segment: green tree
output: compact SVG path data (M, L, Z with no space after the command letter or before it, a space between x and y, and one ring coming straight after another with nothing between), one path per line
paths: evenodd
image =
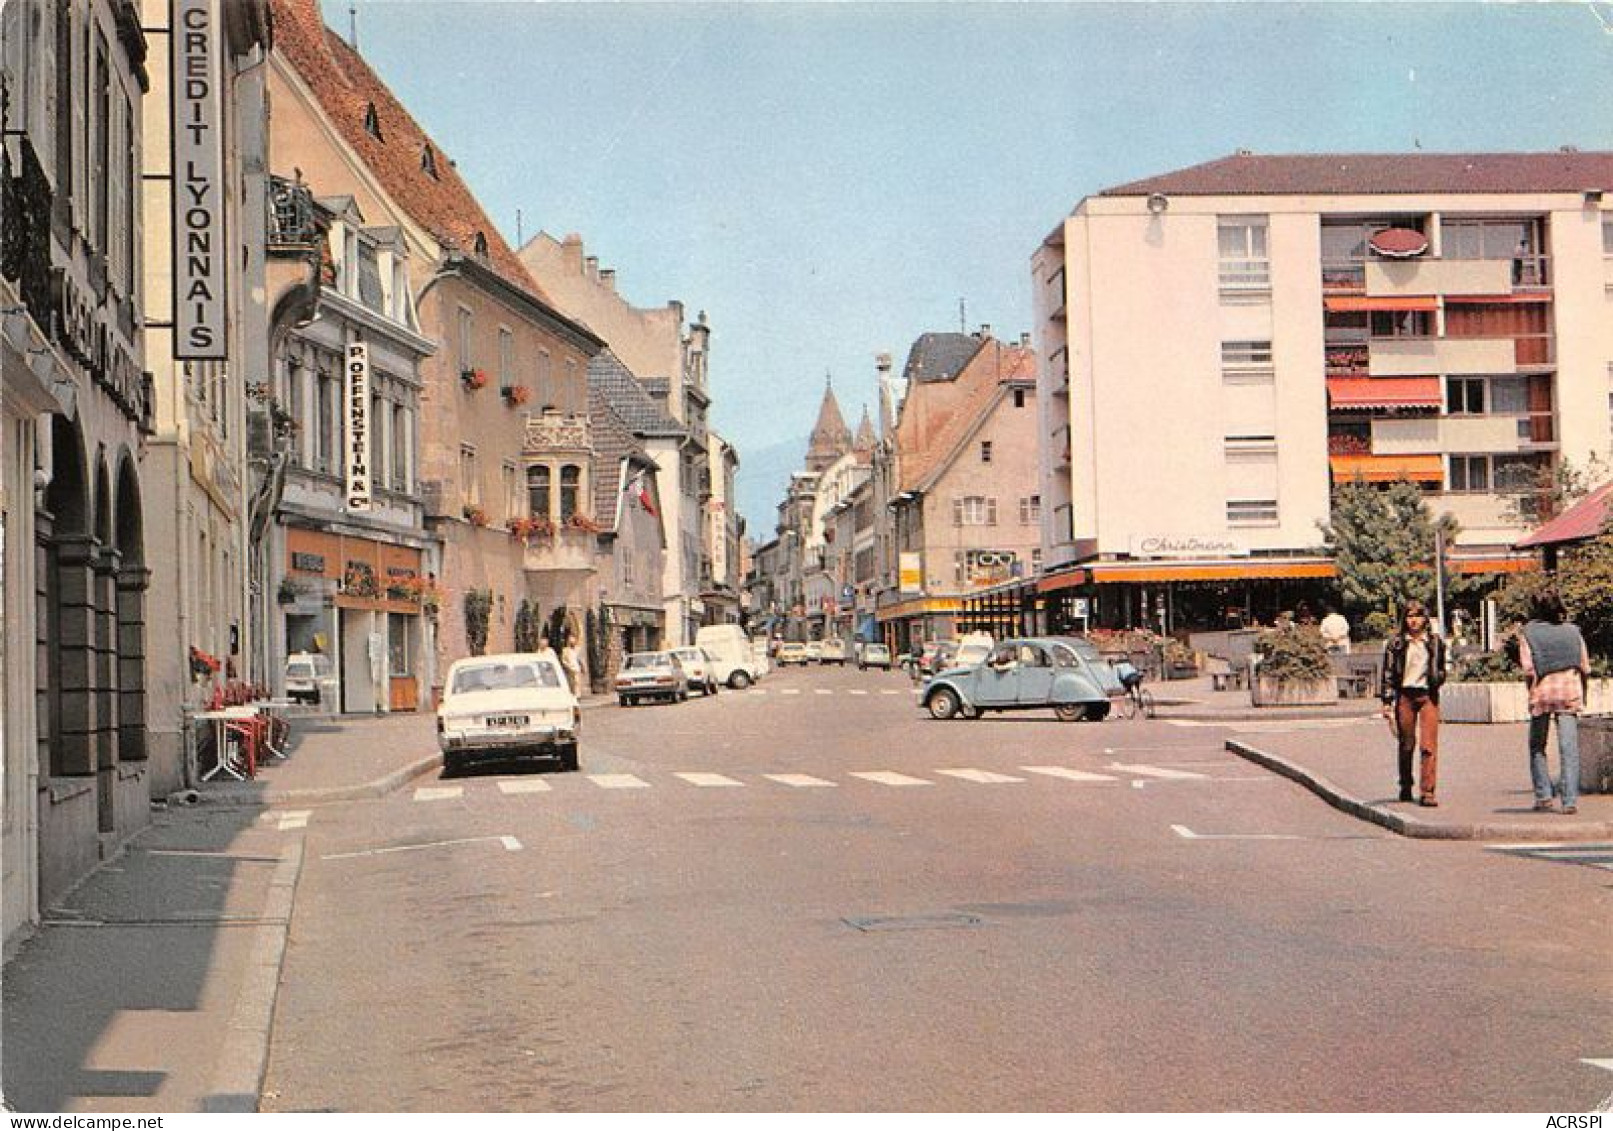
M538 648L541 622L537 606L524 597L518 608L513 625L514 643L516 652L535 652Z
M1613 531L1605 529L1598 537L1582 545L1561 548L1555 573L1532 572L1511 575L1496 596L1499 621L1504 625L1518 625L1528 620L1535 595L1545 589L1555 586L1572 620L1581 628L1589 651L1596 657L1613 658Z
M472 589L466 591L463 598L467 647L471 655L479 656L485 654L490 625L490 616L493 603L493 592L489 589Z
M1415 598L1434 608L1437 584L1434 566L1436 529L1443 530L1447 547L1453 544L1459 528L1450 515L1435 519L1419 487L1403 479L1381 487L1358 479L1334 489L1330 521L1319 524L1327 548L1335 560L1341 597L1348 616L1363 627L1368 638L1391 635L1404 604ZM1470 583L1447 573L1447 596L1470 587Z

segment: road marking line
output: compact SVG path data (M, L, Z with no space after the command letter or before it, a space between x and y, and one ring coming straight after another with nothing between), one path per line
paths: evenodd
M1296 835L1284 834L1204 834L1196 833L1182 825L1171 825L1172 830L1184 839L1199 840L1297 840L1302 838Z
M312 811L304 810L302 811L287 811L278 815L278 831L285 831L296 829L307 828Z
M852 689L847 693L854 696L865 696L869 694L868 690L860 689Z
M816 695L831 695L835 693L832 689L814 689Z
M880 694L888 696L904 695L904 691L897 689L882 689Z
M788 695L798 695L802 693L799 688L789 688L781 690L781 694Z
M1208 780L1208 775L1192 772L1167 769L1148 765L1136 764L1122 764L1115 761L1106 768L1148 777L1173 780Z
M523 794L552 791L552 786L548 782L540 780L527 780L509 781L499 781L499 789L506 794Z
M1581 1058L1581 1063L1613 1072L1613 1058Z
M707 788L743 787L743 783L720 774L712 773L699 773L679 772L674 775L696 786Z
M507 851L519 851L523 847L518 839L512 836L489 836L485 837L466 838L333 854L322 856L323 860L347 859L392 854L433 848L492 842L500 843Z
M633 775L629 774L603 774L589 776L589 780L601 788L608 789L626 789L649 788L649 784Z
M450 787L423 787L416 789L412 799L417 802L425 802L460 798L463 794L463 787L458 786Z
M837 783L808 775L802 774L763 774L764 777L779 783L796 788L808 788L837 787Z
M1059 766L1021 766L1020 769L1028 772L1080 782L1111 782L1117 780L1112 776L1075 770Z
M877 771L875 772L852 772L851 776L861 778L879 784L890 786L927 786L935 783L894 772Z
M1025 779L977 769L937 769L937 773L980 784L1023 783Z

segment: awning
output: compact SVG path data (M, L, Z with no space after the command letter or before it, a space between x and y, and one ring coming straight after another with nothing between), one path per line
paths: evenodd
M1084 569L1074 569L1066 572L1045 576L1037 582L1037 592L1045 594L1078 587L1085 585L1091 579L1088 571Z
M1602 486L1516 543L1517 548L1545 547L1585 541L1597 537L1613 508L1613 481Z
M1375 296L1353 295L1331 295L1324 298L1325 310L1332 312L1384 311L1389 312L1422 311L1435 311L1439 305L1435 296Z
M1250 579L1324 578L1334 577L1335 569L1331 559L1240 558L1234 561L1181 561L1092 563L1088 568L1097 584L1137 582L1208 581L1232 581Z
M1476 575L1492 573L1505 573L1528 572L1539 568L1539 563L1533 555L1499 555L1493 554L1465 558L1452 556L1447 558L1447 567L1462 575Z
M931 613L948 613L960 611L963 602L957 598L916 598L880 609L876 613L877 620L882 623L894 620Z
M1416 229L1393 227L1377 231L1369 238L1369 245L1373 251L1382 256L1393 259L1402 259L1416 257L1426 252L1429 247L1429 238L1424 234Z
M1407 377L1385 378L1336 377L1328 378L1326 383L1330 405L1335 409L1403 408L1414 407L1438 409L1442 404L1441 380L1437 377Z
M1359 478L1369 482L1389 482L1404 478L1410 481L1443 483L1443 461L1440 455L1336 455L1329 457L1334 483L1347 483Z

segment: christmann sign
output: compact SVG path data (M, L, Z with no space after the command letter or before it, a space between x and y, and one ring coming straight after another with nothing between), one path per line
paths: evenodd
M221 38L214 0L171 0L172 34L171 103L174 357L185 361L226 358L226 276L228 255L224 207L225 198L220 67Z
M345 508L350 511L367 511L371 509L372 493L370 458L371 442L368 415L370 403L371 370L366 343L356 341L347 345L345 371L346 438L345 453Z
M1191 535L1152 534L1148 535L1133 535L1130 541L1131 556L1139 558L1173 558L1196 559L1226 557L1248 557L1250 552L1248 545L1237 539L1222 535Z

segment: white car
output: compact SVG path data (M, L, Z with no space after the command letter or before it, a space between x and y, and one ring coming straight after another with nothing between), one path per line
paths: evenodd
M781 668L792 664L799 664L804 665L808 663L807 649L805 644L798 642L784 642L779 647L776 659L778 664Z
M468 658L456 661L449 669L436 719L445 772L453 773L473 761L528 757L554 762L564 771L577 771L581 710L556 659L535 653L516 653Z
M333 712L337 707L338 683L330 657L321 653L299 652L288 656L285 669L285 681L286 697L293 701L325 706Z
M689 646L671 650L682 664L690 690L700 690L705 697L717 694L720 685L716 675L717 668L714 659L702 648Z

